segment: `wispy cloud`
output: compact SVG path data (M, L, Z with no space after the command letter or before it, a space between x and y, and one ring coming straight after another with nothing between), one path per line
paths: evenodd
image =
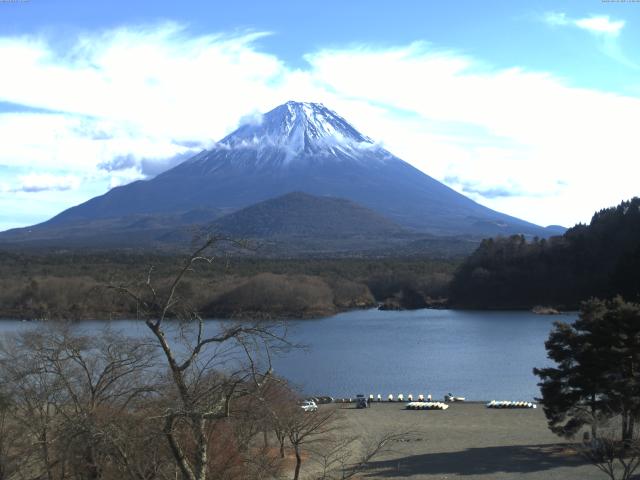
M625 20L613 20L607 15L593 15L588 17L578 18L569 18L565 12L549 11L544 14L542 18L544 22L553 27L558 27L573 26L587 31L594 34L597 34L617 36L625 26Z
M76 189L80 186L80 178L72 175L63 175L59 176L48 174L30 174L19 177L18 184L8 189L12 193L21 192L25 192L32 193L50 191L64 191Z
M544 14L542 18L545 23L552 27L573 27L587 32L596 38L598 43L598 48L607 56L621 64L634 69L640 68L637 64L629 59L624 53L620 45L619 36L626 24L625 20L613 20L609 15L592 15L588 17L578 18L570 18L563 12L559 12L551 11Z
M460 190L468 194L474 194L489 199L508 197L516 197L525 195L526 193L521 190L521 188L511 185L493 186L485 186L473 180L461 178L457 176L449 175L442 180L449 185L456 187Z
M554 27L559 26L563 26L570 25L572 22L567 17L566 13L560 12L551 11L547 12L543 16L543 21L549 25Z
M135 157L130 154L125 155L120 155L116 156L111 159L102 162L97 165L98 168L105 171L110 172L125 170L134 168L137 164Z
M192 151L187 152L160 158L139 158L132 154L123 155L119 155L107 161L101 162L97 167L101 170L108 172L120 172L133 170L135 173L139 173L141 178L153 177L165 171L178 165L189 158L193 156Z
M600 50L606 55L619 63L635 70L640 69L640 65L628 58L622 49L619 37L621 32L625 25L625 21L621 20L615 21L611 20L608 16L592 16L587 18L579 19L574 22L577 27L587 31L598 39Z

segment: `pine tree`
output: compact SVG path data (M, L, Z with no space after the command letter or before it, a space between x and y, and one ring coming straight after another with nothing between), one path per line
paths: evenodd
M619 415L621 419L621 440L628 441L632 440L634 422L640 418L640 305L624 301L620 296L611 301L591 300L583 303L579 318L572 324L557 322L545 345L549 358L556 363L555 367L534 369L534 374L539 376L544 409L550 429L561 436L572 437L586 425L590 425L593 437L597 437L597 426L600 421Z

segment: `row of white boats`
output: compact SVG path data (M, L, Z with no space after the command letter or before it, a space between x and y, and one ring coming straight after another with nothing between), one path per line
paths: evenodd
M450 394L445 395L445 402L433 402L431 394L427 395L419 394L415 400L412 394L409 394L405 397L403 393L396 396L389 394L386 399L386 402L407 402L406 409L425 410L445 410L449 407L448 403L466 401L465 397L457 397ZM486 404L487 408L503 409L526 408L538 408L535 403L524 401L500 401L492 400ZM368 397L368 403L383 402L383 398L379 393L376 397L372 393ZM349 403L359 400L351 398L344 398L342 399L335 399L334 401L340 403ZM359 395L360 399L364 401L364 395Z
M533 409L537 408L536 404L531 402L519 401L499 401L493 400L486 404L486 408L495 408L499 409L504 408L533 408Z
M395 398L393 394L388 394L386 401L391 402L397 401L398 402L406 402L404 401L413 402L415 397L410 393L405 398L404 394L400 393ZM421 402L432 402L432 396L433 395L429 394L425 397L423 394L419 394L416 399L416 401ZM379 394L375 398L373 394L369 394L369 402L382 402L383 400L382 396Z
M485 405L488 408L493 408L500 409L507 408L511 409L518 408L531 408L535 409L537 405L531 402L519 401L499 401L493 400ZM442 402L425 402L420 401L416 402L410 402L406 404L406 409L413 410L445 410L449 408L449 404Z

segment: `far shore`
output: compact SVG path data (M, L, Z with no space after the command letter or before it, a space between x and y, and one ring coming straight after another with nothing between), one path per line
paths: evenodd
M211 316L204 317L205 320L258 321L316 320L346 313L364 310L379 311L402 311L431 310L449 310L464 311L529 312L537 315L548 316L558 315L559 316L576 314L577 310L557 310L550 307L543 310L527 308L466 308L458 306L446 305L429 306L418 308L384 308L381 304L354 308L312 312L308 311L284 312L276 313L261 311L236 312L232 314ZM82 318L69 317L65 315L57 316L28 317L15 312L14 315L0 315L0 321L24 321L28 322L67 321L75 322L88 321L128 321L133 320L130 315L112 315L107 312Z

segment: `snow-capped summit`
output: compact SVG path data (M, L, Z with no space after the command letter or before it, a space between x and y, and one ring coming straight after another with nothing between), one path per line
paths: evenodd
M291 101L279 106L265 114L245 124L223 139L219 144L230 147L256 147L265 143L284 148L296 153L316 153L324 149L330 149L336 147L356 147L364 143L366 147L372 145L373 141L359 132L340 116L320 103L298 102Z
M347 157L362 161L361 150L370 151L378 148L371 139L359 132L343 118L320 103L300 102L289 101L260 116L252 118L218 143L213 150L232 150L242 155L243 150L257 151L256 160L259 164L285 165L296 159L300 160L304 156L313 156L315 161L331 158L343 160Z

